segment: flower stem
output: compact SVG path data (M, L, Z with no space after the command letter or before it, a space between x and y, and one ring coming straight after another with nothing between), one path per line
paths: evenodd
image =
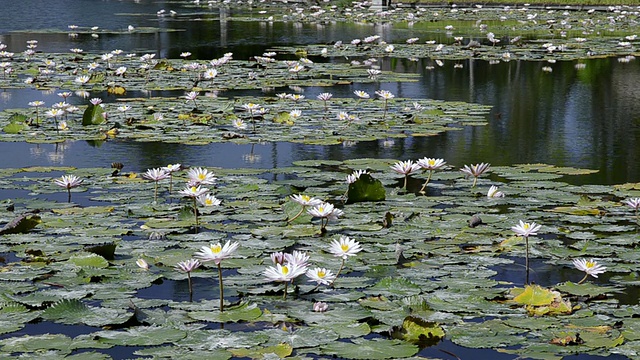
M189 295L189 301L192 302L193 292L192 284L192 280L190 274L190 272L187 272L188 279Z
M158 185L158 181L155 181L154 194L154 203L157 203L157 199Z
M296 219L302 214L305 209L305 206L302 206L301 210L292 218L287 221L287 223L291 223L292 222Z
M403 188L406 190L407 188L408 179L408 175L405 175Z
M343 269L345 264L345 259L343 258L339 269L334 279L329 285L329 286L333 286L333 285L335 281L338 277Z
M288 285L288 281L285 281L285 287L284 291L283 300L286 300L287 298Z
M477 176L474 176L474 180L472 186L473 189L476 185L478 178Z
M528 236L525 236L526 250L525 266L526 268L526 276L525 285L528 285L529 283L529 247Z
M429 170L428 178L427 179L423 185L420 191L420 193L424 193L424 189L425 190L427 185L429 182L432 175L433 170Z
M71 199L71 188L69 187L67 188L68 192L68 203L70 203Z
M221 265L220 263L217 264L218 268L219 285L220 305L220 312L224 312L224 290Z
M169 195L171 195L172 189L172 173L169 174L170 179L169 190Z
M585 274L585 275L577 284L579 285L585 282L588 277L589 274Z
M193 202L195 221L195 233L197 233L198 232L199 222L198 216L197 205L196 197L193 197Z

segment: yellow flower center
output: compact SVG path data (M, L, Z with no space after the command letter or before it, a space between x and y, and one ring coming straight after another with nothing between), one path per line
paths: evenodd
M530 224L529 223L525 223L523 227L524 230L526 230L530 228Z
M199 180L203 180L205 179L205 175L204 173L200 173L199 175L198 173L198 178Z
M217 254L221 252L222 248L220 244L217 244L210 247L211 251L215 254Z
M309 197L311 196L303 195L302 194L301 199L306 202L310 201L311 198Z
M212 205L213 203L214 202L210 199L208 197L205 201L205 204L208 205Z
M586 268L592 268L596 265L595 263L591 261L587 261L585 264Z
M194 186L192 186L190 190L195 193L197 190L198 189Z
M325 212L324 211L324 207L320 206L319 208L318 206L318 211L321 213Z
M282 273L283 275L287 275L289 271L289 270L287 266L282 266Z
M318 270L317 275L319 278L324 278L326 274L324 271L319 271Z
M349 250L349 245L347 244L342 244L341 247L342 251L346 252L347 251Z
M435 165L435 159L429 159L428 161L428 165L432 165L431 166Z

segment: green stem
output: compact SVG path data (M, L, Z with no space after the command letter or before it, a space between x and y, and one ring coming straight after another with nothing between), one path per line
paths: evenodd
M526 279L525 284L528 285L529 283L529 247L528 236L525 236L526 250L525 266L526 268Z
M285 287L284 291L283 300L286 300L287 298L288 285L288 281L285 281Z
M472 186L473 189L476 185L478 178L477 176L474 176L474 180Z
M287 223L291 223L292 222L296 219L302 214L306 207L303 205L300 211L292 218L287 221Z
M199 223L197 207L197 202L196 197L193 197L193 202L195 221L195 233L199 232L198 231Z
M588 274L584 274L586 275L577 283L579 285L583 283L588 278Z
M69 187L67 188L68 192L68 203L70 203L71 199L71 188Z
M345 259L343 258L339 269L334 279L329 285L329 286L333 286L333 285L335 281L338 277L343 269L345 264Z
M426 187L429 182L432 175L433 170L429 170L429 172L428 177L426 181L423 185L420 191L420 193L424 193L424 191L426 188Z
M222 273L221 264L219 263L217 264L218 268L219 285L220 305L220 312L224 312L224 291Z
M169 174L170 178L169 193L169 195L171 195L172 189L172 173Z
M190 272L187 272L188 279L189 295L189 300L191 303L193 295L192 280L190 274Z
M406 173L405 175L403 188L406 190L407 188L408 179L408 175Z
M157 203L157 199L158 185L158 181L155 181L154 192L154 203Z

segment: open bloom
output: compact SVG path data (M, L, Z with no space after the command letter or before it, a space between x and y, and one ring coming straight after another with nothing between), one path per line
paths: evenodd
M442 159L428 158L426 157L421 159L417 160L416 164L420 166L422 169L427 170L436 170L446 165L446 162Z
M208 207L214 206L218 206L221 204L221 200L216 198L215 196L208 194L203 194L197 197L196 198L197 202L203 206Z
M337 219L338 217L343 215L343 211L334 207L332 204L324 202L311 208L307 211L311 216L320 218L333 219Z
M201 250L195 253L195 257L201 261L204 262L214 261L218 266L222 260L231 257L238 247L240 243L236 242L229 241L223 246L219 243L208 246L203 246Z
M492 185L488 191L487 196L488 198L492 198L505 197L505 194L497 189L499 188L493 185Z
M474 178L473 182L472 187L475 187L478 177L484 173L485 171L489 169L490 165L491 164L485 163L479 163L481 164L469 165L471 166L465 165L464 166L464 167L459 170L464 173L468 176L473 176Z
M83 181L83 179L81 179L74 175L64 175L60 178L54 180L55 184L61 187L68 189L74 188L79 186Z
M179 192L182 195L187 197L196 198L202 195L207 193L209 190L208 188L203 188L199 186L189 186Z
M459 170L461 171L469 176L477 177L483 174L490 166L490 164L486 163L479 163L481 164L469 165L463 165L465 166Z
M374 93L377 95L381 98L385 100L387 100L391 99L395 97L396 96L389 91L385 90L379 90Z
M290 264L294 264L300 267L304 267L308 266L308 262L310 258L310 257L307 253L302 251L294 250L291 254L287 253L284 254L284 258L285 262Z
M631 199L623 200L622 202L632 208L637 211L640 207L640 198L629 198Z
M358 252L362 251L362 248L358 242L346 236L341 236L339 240L333 240L330 246L329 252L330 252L337 257L341 257L344 261L350 256L355 256Z
M366 92L361 90L357 90L353 93L358 97L362 99L369 99L370 97L370 95Z
M361 175L365 174L369 174L367 170L364 170L360 169L362 170L357 170L355 171L351 174L346 177L346 180L347 184L351 184L356 182L360 177Z
M267 267L263 273L266 278L271 281L280 282L288 282L305 273L306 271L306 267L301 267L295 264L288 263L284 265L278 264L277 263L275 267L271 266Z
M597 262L592 259L591 260L581 259L574 259L573 262L574 266L579 270L584 272L588 275L590 275L597 278L599 274L606 272L606 267L597 263Z
M529 222L524 222L520 220L518 225L512 227L511 230L512 230L518 235L524 237L532 236L533 235L537 235L537 231L539 231L542 225L536 224L535 222L527 223Z
M201 264L199 260L195 259L188 259L190 260L178 262L175 266L175 269L180 272L184 272L187 273L191 272L201 266Z
M181 164L177 163L179 164L169 164L166 166L162 168L165 172L170 173L172 173L180 170L181 168Z
M155 168L153 169L149 169L144 175L143 173L143 177L150 180L157 181L168 178L169 177L169 173L165 172L165 170L161 168Z
M247 125L246 124L242 119L238 118L232 120L232 124L236 129L243 130L247 129Z
M329 285L335 280L336 276L335 274L325 268L321 268L317 267L318 268L310 269L306 272L306 276L310 279L307 281L313 281L320 285Z
M291 199L299 204L303 206L316 206L322 204L322 200L308 196L309 195L298 194L294 194L296 195L291 195Z
M400 174L402 174L406 176L411 174L417 171L421 168L416 162L415 164L412 160L408 160L406 161L400 161L391 166L391 169Z
M213 173L208 171L206 168L202 168L198 167L199 168L193 168L188 170L187 175L189 184L194 185L211 184L215 184L216 179Z

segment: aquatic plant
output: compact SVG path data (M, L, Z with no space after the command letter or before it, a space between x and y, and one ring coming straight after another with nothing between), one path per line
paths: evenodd
M219 288L219 295L220 299L219 306L220 312L224 312L224 291L222 271L221 264L222 260L229 258L235 253L239 246L239 242L228 241L223 245L220 243L212 244L208 246L203 246L199 251L195 253L194 257L203 262L207 262L212 261L216 264L218 272Z

